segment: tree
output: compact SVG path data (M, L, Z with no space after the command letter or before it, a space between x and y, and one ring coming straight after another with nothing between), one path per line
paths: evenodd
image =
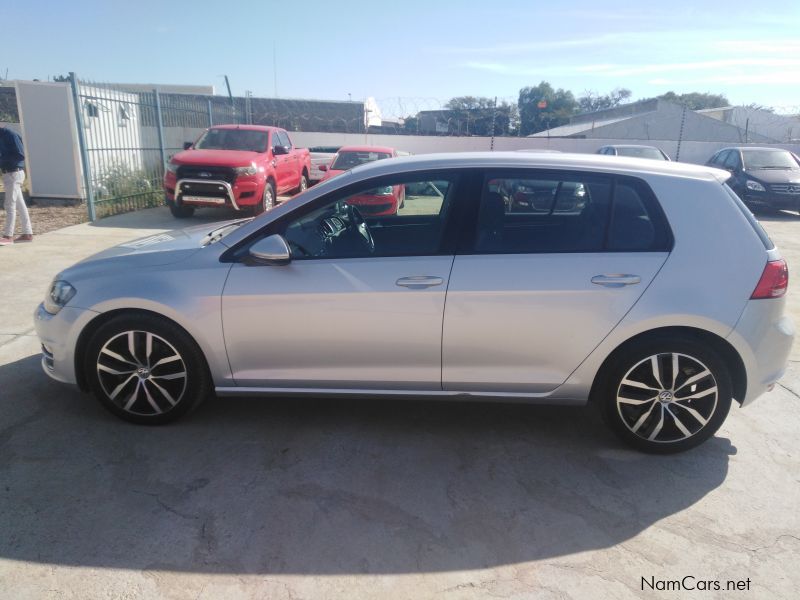
M728 100L723 94L715 94L694 92L681 94L677 94L672 91L670 91L657 97L657 98L686 105L690 110L698 110L728 106L730 105Z
M464 96L450 99L444 106L440 119L447 122L449 133L457 135L472 135L489 136L493 134L499 136L508 135L517 120L515 106L502 101L495 106L495 98Z
M633 93L628 89L624 88L616 88L606 95L602 95L593 90L587 90L578 100L579 107L581 112L593 112L615 107L627 102Z
M560 88L556 90L547 81L542 81L539 85L520 89L518 103L520 123L520 135L527 135L565 124L575 112L578 105L571 91Z

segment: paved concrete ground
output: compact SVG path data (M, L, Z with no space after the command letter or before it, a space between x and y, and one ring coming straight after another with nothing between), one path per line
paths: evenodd
M745 410L735 409L716 437L690 453L669 457L644 456L623 448L586 409L402 402L225 399L211 402L177 425L158 428L136 427L111 417L89 397L50 381L39 371L38 346L31 329L31 314L56 271L106 246L172 226L175 222L161 208L45 234L33 244L0 249L0 597L5 598L453 598L673 598L674 592L642 590L642 578L748 580L750 589L735 595L750 598L796 598L800 583L800 373L795 362L783 385ZM769 215L764 222L793 265L800 265L800 219ZM800 323L800 282L792 278L791 305ZM697 597L728 597L732 594L696 592ZM200 212L194 222L225 215Z

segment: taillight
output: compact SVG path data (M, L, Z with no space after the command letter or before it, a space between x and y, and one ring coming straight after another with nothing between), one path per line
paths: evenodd
M773 261L769 261L766 265L759 281L750 299L765 299L782 297L787 291L789 276L787 262L783 259Z

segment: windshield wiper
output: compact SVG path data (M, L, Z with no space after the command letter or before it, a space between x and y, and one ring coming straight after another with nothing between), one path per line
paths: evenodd
M201 245L204 246L214 243L226 235L231 229L236 228L253 219L253 217L245 218L235 222L226 224L211 231L203 238Z

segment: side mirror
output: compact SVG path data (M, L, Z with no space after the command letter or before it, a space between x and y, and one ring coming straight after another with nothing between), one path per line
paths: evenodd
M286 155L289 153L289 149L285 146L279 145L273 147L273 154L276 155Z
M328 171L328 166L326 165L321 165L318 167L319 171L326 172Z
M271 266L277 266L286 265L291 262L291 253L287 243L283 236L279 234L273 234L254 243L250 248L248 253L252 263Z
M183 150L186 150L191 149L192 145L193 147L193 142L188 142L188 141L183 143Z

